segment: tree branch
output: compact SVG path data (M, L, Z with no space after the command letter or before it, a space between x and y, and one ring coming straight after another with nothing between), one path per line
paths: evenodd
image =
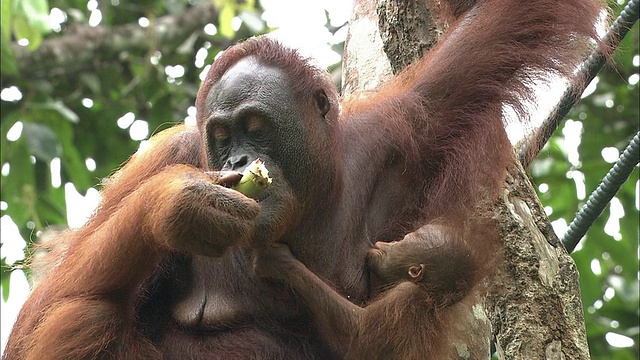
M217 10L211 2L189 8L181 14L163 16L152 22L148 27L144 28L137 24L128 24L117 26L99 26L95 27L83 26L74 27L61 36L44 40L38 49L32 52L21 46L13 43L13 49L16 59L20 78L25 79L42 78L71 73L84 69L95 67L100 63L118 60L120 55L124 52L131 52L142 53L149 50L155 44L160 44L161 48L174 49L193 34L201 31L207 23L217 22Z

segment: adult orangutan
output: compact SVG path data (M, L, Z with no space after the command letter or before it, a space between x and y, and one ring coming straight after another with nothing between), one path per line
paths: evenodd
M293 255L355 305L369 298L370 284L365 257L376 241L399 240L435 218L466 219L479 200L496 194L512 156L501 118L503 104L509 104L526 120L523 101L531 97L526 83L533 77L545 77L548 72L570 74L595 37L594 25L602 7L594 0L477 0L449 0L450 9L469 9L442 40L421 60L376 91L340 101L327 74L293 51L266 37L253 38L227 49L211 68L196 97L198 128L179 126L152 137L150 148L137 154L111 178L102 193L104 200L84 228L67 232L62 239L68 247L50 274L36 287L20 313L5 352L5 359L165 358L170 359L252 358L267 359L328 359L344 356L320 335L305 302L286 285L257 277L252 270L252 250L277 242L287 244ZM219 171L239 171L258 156L268 167L274 183L256 202L225 186L229 177L219 178ZM489 259L495 256L479 237L472 247ZM436 336L426 322L424 332L412 336ZM455 253L456 241L444 243Z

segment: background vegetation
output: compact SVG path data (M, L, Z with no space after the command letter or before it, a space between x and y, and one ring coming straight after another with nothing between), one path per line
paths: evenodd
M130 2L115 0L2 0L2 87L0 112L1 118L1 176L3 347L12 316L5 316L5 302L22 302L24 292L17 282L23 282L24 257L32 252L34 244L47 229L80 223L73 214L86 212L82 205L98 196L94 189L154 133L175 123L194 120L194 98L203 72L218 53L232 43L255 34L273 31L278 18L302 17L294 8L314 6L325 29L320 31L326 54L340 53L344 29L336 8L349 6L339 1L325 1L318 5L310 1L255 1L212 0L207 2L171 0L149 0ZM609 169L638 129L639 107L639 81L638 28L637 23L616 54L615 67L610 66L599 75L595 91L586 96L531 167L532 179L560 237L576 212ZM591 352L595 359L634 359L639 357L638 238L638 168L573 254L581 274L581 286ZM298 19L298 35L309 36L313 31L304 29L313 21ZM339 55L321 61L333 69L338 69ZM622 6L611 4L617 15Z

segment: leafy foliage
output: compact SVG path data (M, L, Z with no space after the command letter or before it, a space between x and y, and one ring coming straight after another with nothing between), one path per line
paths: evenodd
M52 31L47 21L49 12L47 0L13 0L2 2L1 9L2 14L1 37L3 44L8 44L2 46L2 73L16 73L16 68L15 59L10 47L6 45L11 43L12 36L18 39L26 39L30 50L37 49L45 35Z

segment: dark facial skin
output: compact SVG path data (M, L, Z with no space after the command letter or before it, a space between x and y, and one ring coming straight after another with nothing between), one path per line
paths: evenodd
M209 168L241 172L245 167L256 159L261 159L269 171L269 175L273 180L272 185L257 199L261 204L262 210L256 221L255 243L264 243L281 236L285 226L274 227L274 219L288 218L288 224L296 221L293 215L300 214L299 204L296 200L296 194L305 192L305 172L314 171L309 166L311 162L306 154L308 154L304 115L295 104L297 100L291 90L286 76L279 68L261 65L254 58L247 58L240 61L228 70L218 83L212 87L207 97L206 120L204 127L204 140Z
M287 184L297 192L303 191L307 176L304 173L313 170L309 166L312 162L309 156L307 133L305 126L305 116L296 105L298 101L291 90L287 77L280 69L259 64L254 58L246 58L234 65L211 89L207 98L207 118L205 131L208 161L210 168L215 169L242 171L244 167L259 157L271 171L272 165L277 165ZM284 179L276 179L275 184Z
M202 131L209 168L241 172L249 164L258 158L262 160L273 180L271 186L257 199L261 204L262 210L257 219L253 243L260 244L268 243L282 236L284 231L300 220L302 214L317 210L318 205L326 202L326 194L330 193L335 171L331 159L324 156L312 156L316 154L329 154L330 150L317 147L329 146L328 135L324 116L329 109L329 103L323 92L315 93L315 108L305 111L300 105L301 100L294 94L290 80L283 70L277 67L265 65L252 57L247 57L234 64L211 89L206 98L205 119ZM274 219L278 219L279 224L274 228ZM309 141L310 132L314 137L314 141Z

